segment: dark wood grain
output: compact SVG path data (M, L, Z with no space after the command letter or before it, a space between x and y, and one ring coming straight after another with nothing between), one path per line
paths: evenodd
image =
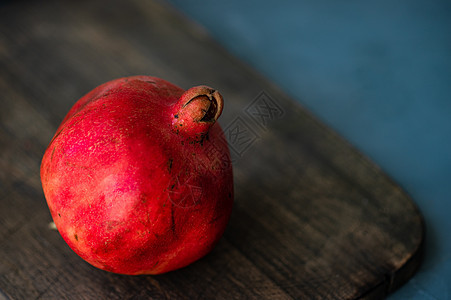
M410 278L420 264L424 237L424 225L420 213L409 197L376 166L276 87L228 54L210 39L203 30L185 19L163 2L135 1L15 1L0 5L0 299L213 299L376 299L383 298ZM119 77L138 74L152 75L164 78L186 88L200 84L215 86L225 97L225 110L220 121L227 134L234 157L236 204L226 233L212 253L187 268L159 276L123 276L98 270L83 261L69 249L57 232L49 227L51 220L40 185L39 172L40 159L56 128L73 103L85 93L103 82Z

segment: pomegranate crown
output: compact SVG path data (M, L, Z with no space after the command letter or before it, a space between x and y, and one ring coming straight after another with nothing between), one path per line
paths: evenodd
M220 93L216 90L207 86L197 86L189 89L180 97L179 101L175 104L172 116L173 118L172 122L173 128L177 133L200 142L207 135L209 130L215 123L221 114L223 109L223 99Z

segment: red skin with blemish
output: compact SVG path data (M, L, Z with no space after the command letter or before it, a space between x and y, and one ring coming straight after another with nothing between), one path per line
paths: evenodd
M134 76L111 81L98 87L79 100L67 114L45 152L41 166L41 180L46 199L56 227L69 246L86 261L103 270L124 274L160 274L183 267L199 259L211 251L222 235L230 217L233 201L233 182L229 151L221 128L216 121L222 110L222 98L215 90L204 86L193 88L187 91L159 78L144 76Z

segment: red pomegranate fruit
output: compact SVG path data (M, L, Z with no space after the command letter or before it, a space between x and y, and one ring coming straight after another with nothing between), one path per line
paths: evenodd
M101 85L81 98L72 108L62 122L44 154L41 166L41 180L45 196L56 227L67 244L81 257L94 266L107 271L124 274L158 274L184 267L206 255L214 246L223 234L231 213L233 201L233 181L229 150L222 129L216 121L222 112L223 100L218 92L207 86L194 87L186 91L162 79L146 76L134 76L114 80Z

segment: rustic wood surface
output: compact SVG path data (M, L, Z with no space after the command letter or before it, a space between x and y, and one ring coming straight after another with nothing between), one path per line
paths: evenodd
M0 299L213 299L292 299L381 299L411 277L421 261L424 227L421 215L409 197L377 167L273 85L228 54L211 40L202 29L186 20L164 2L134 1L11 1L0 5ZM114 78L143 73L164 78L186 88L200 84L207 84L219 89L225 98L225 110L220 121L227 134L233 154L236 197L234 211L226 233L212 253L187 268L159 276L123 276L98 270L86 263L70 250L56 231L48 227L51 220L40 185L39 168L42 155L62 118L77 99L99 84Z

